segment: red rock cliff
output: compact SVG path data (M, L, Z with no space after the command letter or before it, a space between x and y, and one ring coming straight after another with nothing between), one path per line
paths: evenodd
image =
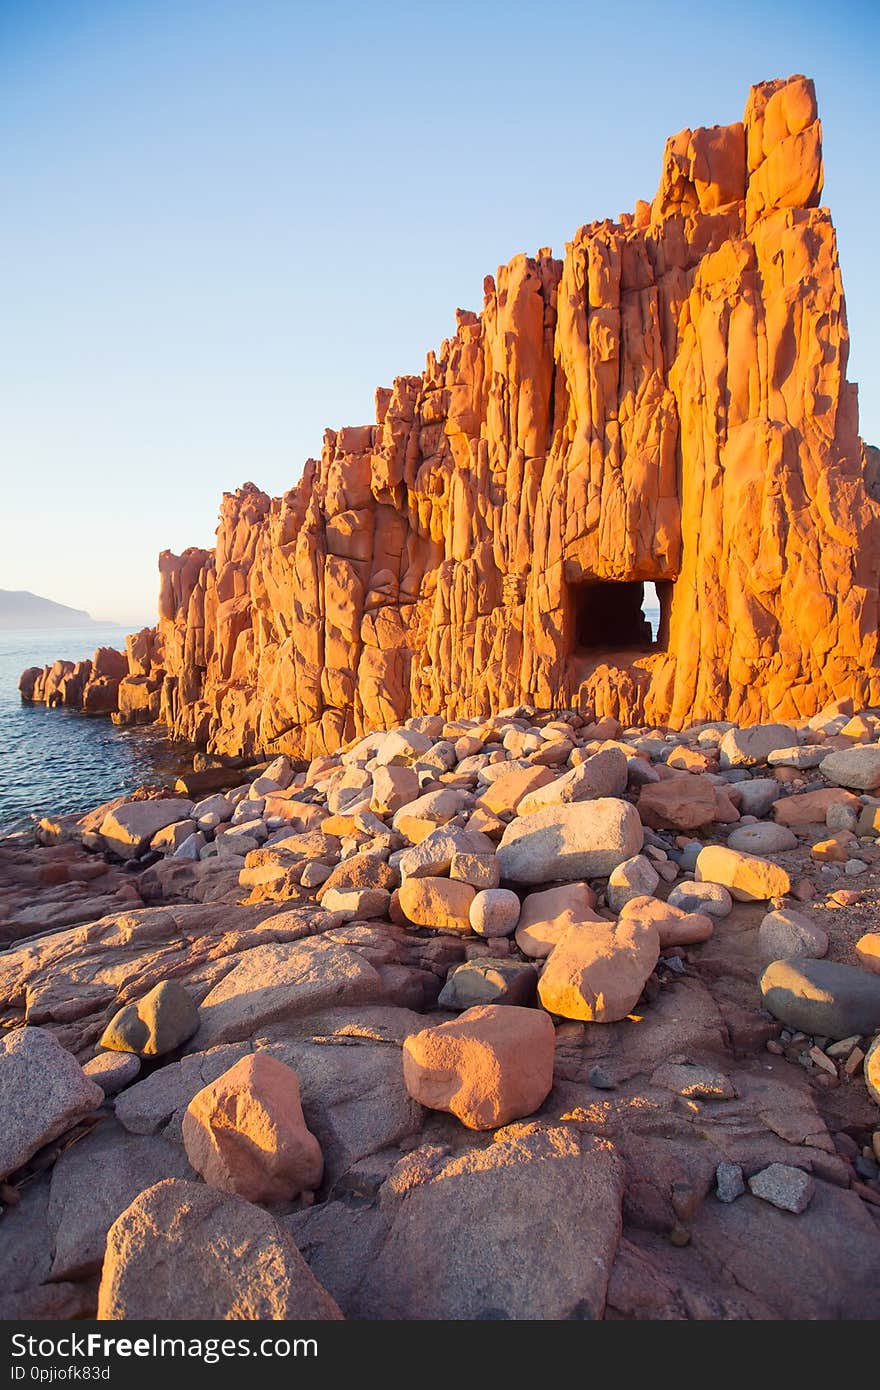
M692 719L726 717L742 722L812 713L829 699L852 694L860 704L879 701L876 455L858 439L857 389L846 381L848 335L834 228L821 199L821 133L812 82L797 77L752 88L742 124L683 131L666 142L659 192L631 215L582 227L559 260L546 251L518 257L485 281L482 314L458 311L456 333L428 358L425 371L377 392L377 424L326 432L323 452L292 491L273 500L250 484L223 500L215 550L161 555L160 621L152 668L135 674L161 688L161 714L174 733L220 751L318 753L368 729L422 713L481 713L519 703L592 706L597 713L679 726ZM649 647L639 608L641 581L656 581L663 611L659 644Z

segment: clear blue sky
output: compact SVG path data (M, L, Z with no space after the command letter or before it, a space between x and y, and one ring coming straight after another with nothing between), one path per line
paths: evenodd
M0 441L3 471L0 588L29 588L102 617L134 623L154 615L158 550L212 544L219 495L250 478L275 494L296 482L305 458L320 451L323 428L372 420L374 387L413 370L453 327L455 306L480 308L482 276L519 251L562 246L582 222L626 210L656 190L664 138L683 127L740 119L750 82L801 71L815 77L825 132L826 196L838 227L853 346L849 376L861 383L862 433L880 444L880 275L877 268L880 5L863 3L624 3L445 0L443 4L262 0L0 0L0 138L2 142Z

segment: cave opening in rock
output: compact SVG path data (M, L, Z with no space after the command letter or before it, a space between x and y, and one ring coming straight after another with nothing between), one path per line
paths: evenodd
M572 654L607 652L663 650L667 643L672 581L662 581L647 585L641 581L592 581L569 585L570 613L570 641Z

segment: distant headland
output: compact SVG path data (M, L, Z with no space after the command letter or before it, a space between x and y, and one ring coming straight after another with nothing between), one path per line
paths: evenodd
M0 589L0 630L11 630L31 628L78 628L89 626L115 627L122 625L115 623L98 623L86 610L78 610L27 591L12 591Z

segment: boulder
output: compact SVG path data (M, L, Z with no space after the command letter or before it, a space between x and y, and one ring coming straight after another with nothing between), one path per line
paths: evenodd
M246 1056L196 1094L183 1117L183 1140L190 1163L208 1184L257 1202L290 1198L319 1187L323 1170L321 1146L306 1125L301 1106L299 1080L294 1070L272 1056L259 1052Z
M322 906L328 911L340 914L344 921L365 920L387 918L391 896L390 892L384 888L330 888L321 898Z
M759 927L758 944L762 957L768 961L791 959L800 957L821 958L827 954L829 943L826 933L803 914L790 909L780 909L766 914Z
M819 770L828 780L840 786L861 791L872 792L880 786L880 744L861 744L849 748L836 750L828 754L820 763Z
M404 1080L411 1096L429 1109L452 1112L468 1129L491 1129L535 1112L544 1101L552 1088L555 1036L552 1022L544 1012L512 1005L490 1005L468 1009L457 1020L425 1029L405 1039L403 1052Z
M652 896L659 883L660 876L649 859L641 854L625 861L614 869L609 877L606 895L608 904L612 911L620 912L626 903L635 897Z
M270 1214L241 1198L198 1183L170 1179L153 1185L140 1194L115 1221L109 1231L98 1299L99 1320L165 1321L180 1318L182 1309L191 1320L333 1320L341 1317L337 1304L315 1279L289 1235Z
M585 882L573 882L526 896L522 902L516 933L516 944L523 954L536 959L547 957L570 926L587 922L602 922L606 920L595 912L596 894Z
M199 1027L199 1012L188 992L173 979L157 985L140 999L127 1004L115 1014L100 1039L100 1046L111 1051L136 1053L142 1057L161 1056L173 1051L194 1034Z
M492 1142L452 1153L432 1142L402 1157L378 1190L377 1200L359 1210L344 1201L321 1204L290 1219L296 1238L318 1278L332 1291L348 1317L377 1320L463 1320L488 1321L597 1320L604 1316L609 1278L621 1232L622 1163L606 1137L583 1133L580 1124L547 1125L526 1121L494 1134Z
M486 937L506 937L513 933L520 919L521 905L519 897L509 889L491 888L477 892L470 905L469 912L470 925L477 934Z
M571 926L551 952L539 981L538 991L541 1004L549 1012L568 1018L607 1023L625 1018L635 1006L647 980L657 964L660 946L659 935L654 923L622 917L617 924L606 923Z
M733 898L739 901L763 901L774 897L783 896L790 891L791 885L787 871L762 858L723 846L711 845L703 847L696 859L695 877L698 882L710 882L722 885L729 890Z
M760 822L736 827L727 837L727 848L758 856L783 852L797 847L798 843L797 837L789 827L773 822Z
M779 797L780 785L779 781L772 777L762 777L739 781L736 785L739 810L742 815L752 815L761 818L768 814Z
M27 1026L0 1036L0 1178L5 1177L23 1165L40 1148L101 1106L105 1100L102 1089L86 1076L77 1060L48 1032L40 1028Z
M478 805L493 815L515 814L523 799L530 793L554 781L553 773L549 768L539 765L531 765L512 769L496 779L480 794Z
M729 915L733 907L733 901L729 892L723 885L712 883L702 883L686 880L676 884L669 893L667 903L686 913L698 913L711 916L716 919L723 919Z
M760 979L760 988L764 1006L787 1027L809 1034L838 1039L860 1034L871 1034L880 1030L880 977L853 966L825 960L800 958L795 960L777 960L766 967Z
M482 957L464 963L451 971L437 1001L439 1008L463 1010L480 1005L498 1004L528 1006L534 1002L537 980L537 974L534 966L513 960Z
M856 943L855 952L860 966L869 971L880 975L880 932L869 932L862 935Z
M146 851L154 835L164 828L178 821L190 818L193 807L192 801L176 798L165 798L147 801L128 801L109 811L102 820L99 833L107 849L123 859L137 858Z
M777 823L791 827L806 826L825 823L829 808L834 805L847 806L859 813L862 808L859 799L851 793L840 787L828 787L779 799L773 803L773 817Z
M627 758L619 748L609 748L596 753L563 775L532 790L520 800L517 810L520 815L530 814L547 806L573 803L602 798L623 796L627 788L628 776Z
M716 786L706 777L686 773L643 786L638 798L638 812L644 824L655 829L671 828L683 831L693 830L716 820Z
M719 747L721 768L747 767L766 763L771 753L779 749L789 748L797 742L795 731L792 727L782 724L759 724L744 728L731 728L723 735Z
M140 1073L141 1065L139 1057L135 1053L109 1051L99 1054L83 1065L83 1073L99 1086L107 1097L113 1096L135 1081Z
M506 829L497 850L502 881L531 884L573 880L608 875L620 863L639 853L643 843L643 832L639 814L633 806L620 799L602 799L548 808L514 820Z
M399 891L398 899L401 910L409 921L418 926L450 931L470 932L470 908L477 891L469 884L462 881L436 877L406 878Z

